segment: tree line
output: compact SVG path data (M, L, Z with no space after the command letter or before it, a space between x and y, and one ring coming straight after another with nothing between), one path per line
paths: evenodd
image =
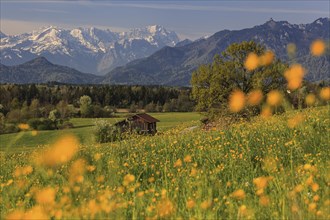
M171 112L176 111L185 112L194 110L194 102L190 99L191 88L177 88L157 86L121 86L99 85L60 85L32 84L28 85L4 84L0 86L0 133L9 133L18 131L18 123L28 123L31 128L39 130L44 130L68 128L73 126L68 119L72 117L88 117L92 118L113 117L118 108L124 108L133 113L142 110L149 112Z
M27 85L5 84L0 86L0 103L3 107L3 111L6 113L13 109L20 108L24 106L30 106L33 100L38 100L38 105L43 106L57 106L61 101L68 104L71 104L75 107L79 107L80 96L81 97L85 95L90 97L93 105L97 105L101 107L110 106L114 108L131 108L133 104L137 109L142 109L149 105L154 105L165 106L167 110L186 111L192 110L192 102L190 98L191 88L176 88L157 86L126 86L94 85L89 86L71 85L41 85L33 84ZM186 101L190 108L188 109L167 109L173 104L173 100L177 100L181 102Z

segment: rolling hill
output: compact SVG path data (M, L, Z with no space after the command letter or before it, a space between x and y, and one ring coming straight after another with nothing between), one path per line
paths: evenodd
M34 83L41 83L54 82L76 84L87 84L98 83L104 78L102 77L91 74L83 73L71 68L64 66L56 65L49 62L46 58L42 57L37 58L20 65L14 66L7 66L0 64L0 83L15 83L19 84Z

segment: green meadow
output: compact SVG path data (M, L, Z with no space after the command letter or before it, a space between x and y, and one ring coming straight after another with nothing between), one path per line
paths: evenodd
M74 124L74 128L70 129L60 130L38 131L38 135L34 136L33 137L31 131L0 135L0 142L1 150L6 150L11 149L15 150L28 149L31 147L40 146L53 143L56 139L65 134L69 133L74 135L79 138L80 142L86 144L90 144L94 143L93 127L95 120L105 120L111 123L115 123L125 118L126 114L121 113L117 114L115 118L104 118L100 119L90 118L73 118L69 120ZM149 114L161 121L157 125L158 132L162 132L179 125L183 123L188 123L195 125L199 123L199 120L202 116L198 113L191 112L187 113L151 113Z
M61 219L81 218L88 219L330 219L329 207L330 203L329 192L329 162L330 124L329 118L330 110L328 106L319 108L311 108L268 117L255 117L250 121L237 123L224 130L205 131L200 129L186 130L193 124L184 122L198 119L200 115L191 113L176 115L177 120L173 120L174 114L166 114L152 115L163 121L159 124L160 134L153 136L137 136L118 142L101 144L89 144L86 137L91 135L92 126L76 128L69 131L77 135L82 142L77 150L77 143L70 137L56 144L48 152L36 148L32 151L1 151L2 167L0 172L1 190L0 212L3 218L14 219L44 218ZM58 132L42 132L37 135L40 144L41 140L45 143L60 136ZM16 146L20 143L34 145L33 137L23 136L15 142ZM74 123L81 126L92 125L92 119L75 119ZM57 156L63 155L70 155L67 160Z

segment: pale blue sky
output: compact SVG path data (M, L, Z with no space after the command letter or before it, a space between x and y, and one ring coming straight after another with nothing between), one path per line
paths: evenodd
M293 24L310 23L320 17L329 17L329 1L257 1L141 1L106 1L86 0L82 1L78 0L71 1L65 0L61 1L55 0L0 0L1 23L0 23L1 31L7 34L17 34L34 30L44 26L52 25L65 28L82 27L86 27L93 26L101 28L108 28L114 31L124 31L130 28L141 27L154 24L158 24L162 25L168 29L176 31L182 39L185 38L195 39L206 35L210 35L216 32L224 29L228 29L232 30L245 28L264 23L272 17L275 20L286 20Z

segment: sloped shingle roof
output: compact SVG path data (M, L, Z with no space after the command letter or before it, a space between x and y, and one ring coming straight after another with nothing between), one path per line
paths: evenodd
M132 118L137 117L141 118L146 121L150 123L157 122L159 122L159 120L153 117L148 114L144 113L140 113L138 114L137 114L133 116L132 117Z

